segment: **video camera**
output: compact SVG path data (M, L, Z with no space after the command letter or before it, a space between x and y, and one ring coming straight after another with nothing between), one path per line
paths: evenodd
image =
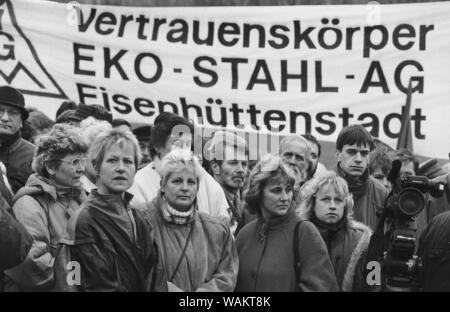
M387 291L416 291L420 289L418 282L420 278L422 263L421 259L414 255L416 247L417 235L417 227L415 218L426 206L429 194L434 197L439 197L443 195L444 189L444 184L435 182L430 180L424 176L400 176L401 160L395 160L392 164L392 168L387 179L392 183L392 190L386 200L385 205L380 217L380 222L377 230L378 234L373 236L379 238L383 235L381 263L382 285L382 290Z

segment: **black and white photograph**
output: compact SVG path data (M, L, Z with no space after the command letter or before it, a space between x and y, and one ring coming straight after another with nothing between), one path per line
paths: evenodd
M364 293L371 297L386 293L450 292L450 1L380 0L166 0L0 0L0 298L10 293L81 293L85 292L184 293L158 297L167 304L166 310L226 311L235 309L273 311L280 309L280 293L319 292L332 301L344 296L338 292ZM287 297L294 303L307 294Z

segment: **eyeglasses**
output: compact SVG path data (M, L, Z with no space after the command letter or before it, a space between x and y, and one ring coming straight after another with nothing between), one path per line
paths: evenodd
M70 165L74 168L78 168L79 166L84 167L85 167L87 160L84 156L83 158L75 158L71 160L64 160L62 159L61 161Z
M8 107L0 107L0 117L2 117L6 111L8 114L8 116L12 116L16 117L22 114L21 113L19 110L18 110L14 108Z

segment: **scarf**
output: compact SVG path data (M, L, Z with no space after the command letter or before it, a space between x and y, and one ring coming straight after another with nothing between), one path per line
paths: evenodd
M176 224L181 225L187 224L191 222L194 216L195 209L195 204L191 205L190 209L186 211L180 211L176 209L169 204L165 198L163 198L162 201L161 209L163 217L167 222Z
M348 176L340 167L338 163L336 167L336 172L342 177L346 180L349 188L349 190L352 194L355 201L362 197L367 191L369 178L369 172L368 168L366 168L362 175L359 177L355 179L354 177Z
M54 181L54 180L41 177L39 178L44 181L46 183L54 187L57 195L58 196L56 197L62 201L69 203L71 199L72 200L73 200L79 204L79 205L86 201L87 197L85 193L81 188L77 188L69 186L66 186L58 184Z
M326 223L318 219L314 213L313 216L311 220L310 221L315 224L322 236L328 248L329 243L333 240L337 233L346 226L347 222L345 215L338 223L332 224Z
M4 135L0 136L0 148L3 152L4 151L14 145L17 141L21 139L22 132L20 130L15 133L11 135Z

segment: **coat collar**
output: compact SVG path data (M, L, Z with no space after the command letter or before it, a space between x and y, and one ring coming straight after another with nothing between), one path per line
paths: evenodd
M349 191L352 193L354 200L356 200L360 198L366 193L368 188L370 175L369 170L370 169L366 168L361 176L355 180L356 179L353 179L349 176L340 168L339 163L336 166L335 170L339 176L340 176L345 179L349 187Z
M258 217L259 219L258 232L260 238L263 238L269 234L281 231L286 229L286 225L294 220L296 220L297 216L295 212L295 208L293 204L288 211L284 216L277 217L269 220L265 220L259 213Z
M28 178L25 186L18 191L14 197L13 202L17 201L21 197L26 195L47 194L53 201L57 201L58 198L71 198L75 200L80 204L86 200L86 196L81 189L66 187L58 187L50 180L35 173Z
M133 195L127 192L124 192L122 197L122 194L100 194L97 189L93 189L90 195L91 200L94 200L97 208L100 208L108 211L112 211L120 214L128 207L130 202L133 197Z
M0 149L2 152L6 151L10 152L16 149L22 139L21 134L23 133L19 130L14 134L5 139L1 144L0 142Z

